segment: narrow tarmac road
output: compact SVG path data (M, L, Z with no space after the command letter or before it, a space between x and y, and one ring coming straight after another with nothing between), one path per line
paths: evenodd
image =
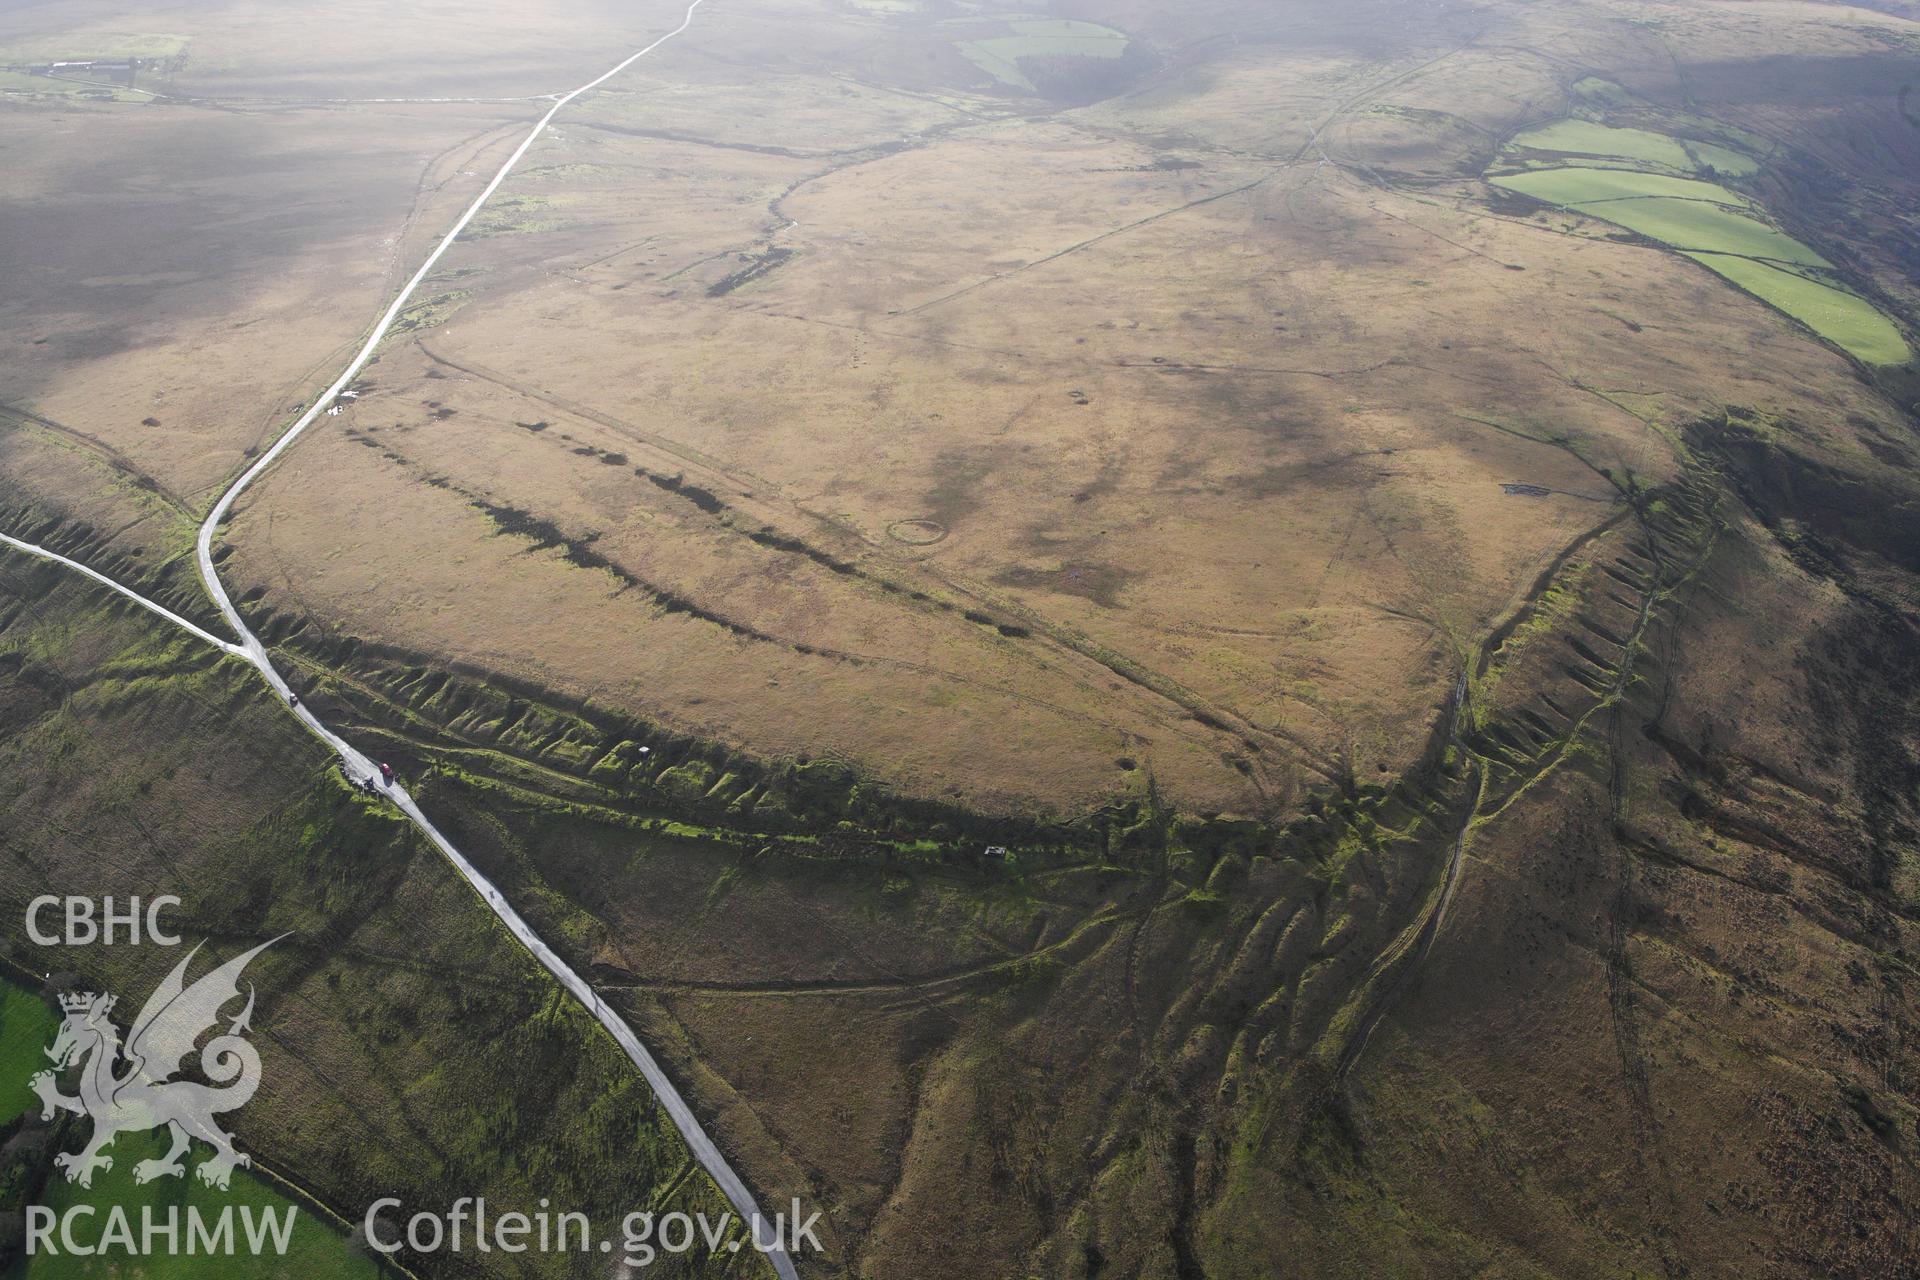
M284 434L227 488L198 529L196 556L200 578L240 642L229 642L83 564L39 546L0 533L0 541L20 551L70 567L255 668L290 711L339 756L351 778L379 777L378 765L323 724L306 705L292 701L292 690L273 664L267 650L240 615L218 575L212 555L217 533L238 498L348 389L444 254L474 219L562 109L691 28L697 11L707 0L691 0L679 25L594 79L557 98L395 296L351 361ZM758 1242L781 1280L798 1280L795 1265L745 1185L709 1137L682 1096L626 1021L600 999L595 990L546 944L503 896L432 823L398 781L383 787L385 794L433 843L515 937L599 1021L642 1074L696 1158L742 1218L754 1227Z

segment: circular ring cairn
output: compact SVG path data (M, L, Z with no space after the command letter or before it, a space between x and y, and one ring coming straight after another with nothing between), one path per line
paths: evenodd
M897 521L889 526L886 533L896 541L913 546L929 546L944 540L948 534L947 527L931 519L915 518Z

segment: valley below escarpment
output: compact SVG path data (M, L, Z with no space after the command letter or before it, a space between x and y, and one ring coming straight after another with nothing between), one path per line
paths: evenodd
M1915 1094L1916 784L1920 782L1912 479L1890 463L1820 461L1789 425L1730 410L1682 430L1683 478L1621 495L1621 511L1559 557L1476 654L1417 771L1392 783L1332 788L1284 826L1194 818L1147 804L1064 829L966 832L951 852L918 851L862 839L792 845L766 824L719 867L689 824L650 838L604 813L619 797L586 793L565 817L476 773L433 793L502 884L544 909L611 998L657 1041L763 1187L803 1187L832 1213L836 1274L1274 1275L1678 1273L1895 1276L1912 1267L1920 1113ZM724 830L719 807L737 780L682 811ZM981 859L972 841L1010 840L1016 866Z

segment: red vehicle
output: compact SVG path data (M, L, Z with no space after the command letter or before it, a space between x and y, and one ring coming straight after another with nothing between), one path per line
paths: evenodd
M379 764L380 776L383 784L391 784L395 778L395 772L390 764L383 762Z

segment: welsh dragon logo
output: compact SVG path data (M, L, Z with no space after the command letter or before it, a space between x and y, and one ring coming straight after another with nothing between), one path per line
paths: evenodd
M124 1047L109 1017L117 998L91 992L60 997L64 1019L47 1054L55 1068L37 1073L30 1083L43 1102L43 1120L63 1109L93 1120L92 1136L82 1152L57 1154L55 1163L70 1181L89 1188L95 1170L111 1170L113 1161L104 1151L120 1132L140 1132L164 1126L170 1130L172 1147L163 1158L140 1161L133 1170L136 1183L185 1174L183 1159L195 1138L212 1146L215 1154L197 1166L196 1175L209 1186L227 1189L233 1168L251 1164L213 1118L247 1104L260 1084L261 1064L257 1051L245 1037L255 1000L250 986L245 1008L200 1050L200 1069L211 1084L173 1078L202 1035L219 1023L221 1009L239 997L238 979L247 964L277 938L236 957L187 986L184 976L199 947L190 952L152 994L133 1023ZM60 1094L55 1075L83 1061L76 1097Z

